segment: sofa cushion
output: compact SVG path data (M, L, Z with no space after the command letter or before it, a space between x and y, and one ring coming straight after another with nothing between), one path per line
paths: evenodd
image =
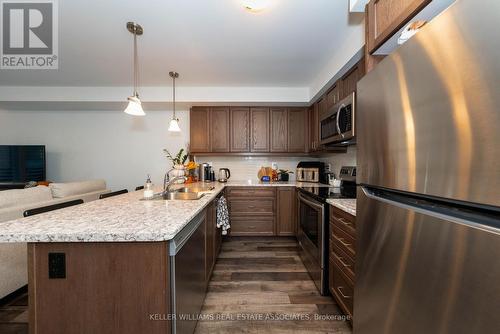
M63 183L53 183L49 184L49 188L50 188L52 192L52 196L55 198L60 198L82 194L98 191L106 189L106 184L104 180L92 180L88 181L75 182Z
M6 208L33 203L43 202L52 200L52 195L51 191L48 187L44 186L39 186L25 189L14 189L10 190L0 191L0 209Z

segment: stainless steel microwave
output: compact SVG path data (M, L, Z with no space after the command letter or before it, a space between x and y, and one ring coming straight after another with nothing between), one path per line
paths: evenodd
M355 137L355 93L352 93L332 107L326 114L321 116L320 123L320 142L322 145L329 144L347 142L351 140Z

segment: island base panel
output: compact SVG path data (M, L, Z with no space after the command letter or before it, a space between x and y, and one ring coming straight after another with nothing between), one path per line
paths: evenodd
M170 322L166 318L170 312L169 272L168 242L131 242L128 243L28 243L29 279L29 308L30 334L105 333L152 333L170 333ZM57 262L50 265L51 271L59 274L51 277L66 277L49 279L49 253L59 253L51 258Z

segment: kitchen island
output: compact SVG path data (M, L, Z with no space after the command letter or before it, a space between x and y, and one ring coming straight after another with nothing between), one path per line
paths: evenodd
M0 232L0 242L28 242L28 261L29 311L30 333L170 333L172 324L176 324L171 315L177 311L197 315L203 302L206 287L220 244L220 233L216 234L214 201L225 186L214 183L215 188L198 200L188 201L141 200L143 192L135 192L3 223ZM178 332L187 332L197 324L195 320L177 322ZM179 300L172 292L177 290L183 290ZM187 305L184 300L191 300Z
M141 201L142 192L135 192L12 221L3 223L0 232L0 242L28 242L29 272L29 317L31 333L171 333L175 326L177 333L191 333L194 328L220 246L220 232L215 225L215 199L227 186L244 187L322 187L325 185L297 183L293 182L265 184L245 181L225 184L211 184L216 187L197 201ZM185 316L188 320L176 318L173 314Z

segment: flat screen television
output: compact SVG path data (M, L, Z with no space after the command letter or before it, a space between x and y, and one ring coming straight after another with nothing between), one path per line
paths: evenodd
M46 169L45 146L41 145L0 145L0 183L25 183L31 181L46 181Z

